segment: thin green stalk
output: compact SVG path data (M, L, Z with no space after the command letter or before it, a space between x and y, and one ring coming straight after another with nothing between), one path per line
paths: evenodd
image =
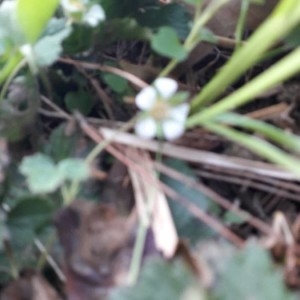
M85 161L87 164L91 164L98 155L110 144L119 133L125 132L132 128L134 125L137 119L137 117L135 117L133 118L122 126L110 139L105 140L100 143L96 145L86 158Z
M133 254L129 271L128 278L128 284L130 285L135 284L138 278L139 272L141 266L142 256L146 239L147 231L149 226L142 221L144 220L141 220L139 225L138 228Z
M14 54L13 53L7 62L4 66L0 71L0 85L7 79L16 67L20 62L22 60L22 56L18 53Z
M24 59L18 63L8 76L8 77L3 86L0 93L0 103L2 102L9 87L12 81L19 72L27 63L28 62Z
M300 152L300 138L294 134L288 133L279 128L267 123L262 121L249 118L238 114L231 113L227 113L221 115L216 118L216 121L227 124L233 126L238 126L245 129L249 129L263 135L267 138L274 142L291 151Z
M184 48L189 51L191 51L193 46L195 45L195 41L200 41L199 36L199 32L202 27L208 22L221 7L229 1L230 0L220 0L218 1L212 1L212 3L208 6L194 23L194 24L184 44Z
M244 46L235 53L234 54L229 61L213 79L203 88L201 92L192 99L192 104L191 106L193 114L202 106L213 101L230 85L239 78L239 76L261 59L262 55L277 41L290 32L300 21L300 6L299 3L289 12L289 16L285 13L275 13L271 15L251 37Z
M134 117L122 127L109 139L103 141L95 146L86 158L85 161L87 164L91 164L95 159L114 139L119 133L128 131L134 125L136 121L136 117ZM63 196L64 204L66 205L70 204L75 198L78 193L80 185L80 181L72 181L68 188L65 183L61 188L62 198Z
M211 19L218 9L230 0L219 0L213 2L204 10L202 14L200 14L199 18L195 18L192 28L190 32L183 45L183 48L188 52L192 51L195 46L201 41L200 35L199 33L201 28ZM167 76L176 66L179 62L178 60L174 59L172 59L167 66L163 69L159 75L159 77ZM197 15L198 15L199 8L196 9ZM201 6L202 2L197 5Z
M242 43L241 44L244 31L244 27L246 22L247 15L249 8L250 4L250 0L242 0L240 6L241 7L238 22L236 28L235 34L236 46L236 50L237 50L241 47Z
M201 122L210 120L214 118L218 115L234 109L252 100L257 96L269 89L273 87L294 75L300 70L300 47L297 48L291 53L282 59L263 73L252 80L248 83L232 94L226 97L217 103L206 109L198 113L191 115L187 122L187 127L193 127Z
M63 184L60 188L60 189L62 196L63 200L63 204L66 206L70 204L71 200L69 196L68 188L67 188L65 184Z
M249 135L219 124L206 122L208 123L201 124L211 131L229 139L243 146L262 157L270 161L283 167L292 172L300 178L300 161L291 156L285 152L276 147L269 143L254 136Z

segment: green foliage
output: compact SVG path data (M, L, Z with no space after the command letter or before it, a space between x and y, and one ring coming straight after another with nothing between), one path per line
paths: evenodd
M148 27L155 29L162 27L170 27L174 29L179 38L184 39L188 35L189 31L188 22L189 24L189 18L183 6L175 3L163 6L158 8L154 7L147 9L143 12L136 15L136 17L140 25Z
M0 165L1 202L0 219L0 267L9 267L9 257L5 253L4 240L8 240L20 269L35 266L36 260L33 242L36 237L46 240L54 230L51 221L61 202L61 197L66 205L84 191L79 189L79 184L90 176L90 167L83 159L73 158L79 154L85 156L86 144L83 151L79 146L80 132L67 134L65 125L58 126L64 116L59 109L72 113L77 110L86 117L102 117L95 107L89 81L94 78L116 107L111 107L116 122L133 117L135 108L131 106L129 115L123 108L123 98L129 100L136 95L136 84L118 75L100 71L103 64L118 66L119 59L127 60L137 69L142 65L154 69L157 76L168 76L173 69L172 77L178 81L175 66L189 57L189 54L200 40L215 44L219 41L205 26L225 1L208 1L206 8L201 8L202 0L184 0L187 4L194 5L197 18L193 19L187 12L184 4L173 3L166 5L156 0L109 0L85 1L81 13L79 23L72 24L71 13L59 6L59 0L14 0L1 2L0 9L0 137L12 142L28 142L29 150L35 155L25 157L23 152L11 153L12 165L17 164L20 174L7 175ZM190 128L200 126L240 144L265 158L292 171L299 176L299 159L290 153L299 151L299 138L265 122L230 113L234 109L252 101L263 92L295 75L300 69L300 50L292 48L299 45L300 4L298 0L282 0L275 11L258 30L254 32L246 43L236 43L240 46L211 80L198 92L192 91L191 110L186 126ZM143 265L141 275L136 285L113 290L110 300L161 299L188 300L275 299L294 299L292 294L286 290L281 275L265 250L255 244L249 244L245 249L239 250L226 262L213 261L218 267L212 289L204 289L180 258L169 261L159 258L151 259ZM216 234L190 212L184 205L169 199L169 203L175 225L180 237L194 244ZM291 51L259 75L229 94L222 96L241 76L268 55L268 50L279 41L284 41ZM167 176L161 176L162 181L188 201L206 213L215 214L219 208L208 197L188 185ZM95 3L103 5L107 19L99 27L82 23L86 8ZM178 160L166 160L165 164L192 178L198 178L188 165ZM187 75L178 93L172 98L175 103L187 100L189 93L181 91L191 84ZM245 221L228 211L224 216L223 223L237 223ZM39 93L46 96L58 106L58 110L47 104L41 106ZM41 149L37 140L31 143L39 126L44 130ZM68 55L73 64L58 59L63 55ZM94 69L79 65L82 61L90 63ZM97 149L103 150L106 145L100 144ZM164 70L159 69L170 59ZM149 77L141 79L150 83ZM227 250L220 245L220 252Z
M55 32L53 32L50 36L50 34L43 37L36 43L34 47L34 51L36 62L37 65L42 67L51 65L55 62L61 53L62 51L62 41L69 35L71 31L71 27L65 27L60 30L61 31Z
M199 221L199 219L192 215L184 206L177 202L170 199L169 203L170 207L178 234L182 237L194 243L198 240L213 235L213 232L206 225ZM169 177L162 175L161 179L165 183L178 193L180 195L197 206L201 209L207 212L213 209L213 202L204 195L200 193L194 189L181 182ZM170 160L165 161L165 164L174 169L192 178L196 178L193 172L186 163L178 160Z
M71 157L76 153L74 153L76 149L76 143L78 142L79 136L74 133L75 134L67 134L67 128L68 124L62 124L53 130L49 139L49 142L45 145L44 149L44 153L49 156L56 162L58 162L69 157Z
M36 154L31 156L24 158L20 166L20 172L26 177L29 188L31 192L35 194L46 193L50 193L55 191L67 180L73 181L74 180L78 181L82 181L88 178L89 174L89 169L83 160L69 158L61 161L56 165L54 163L51 158L43 154Z
M69 54L74 54L89 50L92 45L93 39L93 32L91 28L86 26L83 26L78 24L74 24L72 30L71 34L63 41L63 47L65 52Z
M156 35L154 35L151 41L151 45L154 50L160 54L169 58L172 58L178 60L176 61L181 61L185 59L187 57L187 53L181 44L175 32L172 28L168 27L161 27L158 31Z
M103 79L106 84L115 92L120 94L126 91L128 87L128 81L123 78L119 76L112 74L106 73L108 74L103 74Z
M86 115L91 111L92 107L92 102L91 97L89 93L82 90L80 90L76 92L71 92L67 93L64 99L66 105L69 111L73 112L77 110L83 114Z
M139 281L136 286L125 288L120 288L113 292L109 299L110 300L156 300L160 299L185 300L187 298L182 298L185 294L187 290L195 285L194 279L187 267L181 260L175 260L172 262L167 262L160 258L154 258L147 261L141 273ZM199 299L208 299L203 296Z
M49 0L45 1L33 0L17 0L17 16L21 26L26 38L29 43L34 43L38 39L45 27L51 17L54 13L59 3L59 0Z
M276 300L289 299L297 299L289 292L288 292L282 280L282 276L275 267L267 251L257 244L251 243L243 250L235 254L228 262L221 274L215 293L218 300L247 299L255 299L259 300L272 299Z

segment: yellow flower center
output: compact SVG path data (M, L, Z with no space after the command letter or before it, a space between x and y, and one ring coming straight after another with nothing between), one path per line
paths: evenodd
M85 8L84 4L80 1L76 0L70 0L70 4L79 11L83 11Z
M158 100L154 105L150 111L150 114L155 120L160 121L161 121L167 118L169 114L169 110L170 108L167 102L163 100Z

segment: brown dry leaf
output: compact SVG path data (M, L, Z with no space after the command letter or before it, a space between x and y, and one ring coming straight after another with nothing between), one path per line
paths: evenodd
M148 215L149 207L149 201L154 200L150 208L152 212L150 223L154 234L155 243L157 248L163 253L165 257L169 258L173 257L176 251L178 243L178 237L167 201L165 195L159 188L158 181L156 177L154 166L150 159L149 154L145 151L141 151L130 149L128 151L128 155L133 156L137 164L144 167L146 173L144 176L137 172L131 167L129 171L133 184L138 213L142 221L149 219Z
M22 277L11 282L3 291L0 298L2 300L29 300L27 299L34 300L60 300L62 299L58 294L41 275L32 273L31 272Z
M111 287L124 283L131 259L134 230L134 221L129 218L118 215L114 207L107 205L94 203L89 201L78 200L73 202L70 206L60 211L56 218L56 225L59 237L65 253L66 292L70 300L85 299L93 300L105 298Z

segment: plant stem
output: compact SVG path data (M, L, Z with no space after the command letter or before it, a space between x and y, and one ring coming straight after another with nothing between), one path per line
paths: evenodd
M202 125L211 131L216 133L229 139L247 148L258 155L267 159L272 162L277 164L283 167L292 172L300 178L300 161L294 158L278 148L267 142L254 136L239 132L236 130L225 126L221 124L207 122Z
M193 49L201 40L200 33L199 33L201 28L212 18L214 14L219 8L230 0L218 0L220 1L215 1L210 4L203 12L203 13L199 15L199 17L194 19L193 25L190 32L185 41L183 45L184 49L189 52L193 50ZM167 76L176 66L179 62L178 60L174 59L172 59L167 66L163 69L159 75L159 77ZM201 0L197 5L196 10L196 16L198 16L202 2Z
M133 252L133 256L131 262L128 278L128 284L132 285L132 284L136 283L138 277L141 264L144 247L146 239L147 231L149 226L143 221L145 220L140 220L137 233L136 240Z
M210 120L214 118L218 115L236 108L252 100L257 96L263 92L273 87L277 84L287 79L297 73L300 69L300 47L297 48L291 53L282 59L263 73L255 78L251 81L232 94L226 97L217 103L199 113L192 115L189 118L187 122L187 127L193 127L201 122Z
M126 123L109 139L105 140L100 143L96 145L86 158L85 161L86 163L91 164L98 155L111 143L118 134L119 133L125 132L132 128L134 125L137 119L137 116L136 116Z
M22 59L9 74L7 79L3 85L3 86L0 93L0 103L2 102L8 89L10 85L10 84L14 78L18 73L27 63L25 59Z
M298 3L292 11L288 11L290 12L288 19L286 13L278 13L271 15L251 37L247 42L244 47L240 48L232 57L229 61L213 79L203 88L201 92L192 99L192 104L191 106L193 114L202 106L214 100L230 85L239 78L239 76L261 59L262 55L277 41L282 38L294 28L300 22L300 6Z

